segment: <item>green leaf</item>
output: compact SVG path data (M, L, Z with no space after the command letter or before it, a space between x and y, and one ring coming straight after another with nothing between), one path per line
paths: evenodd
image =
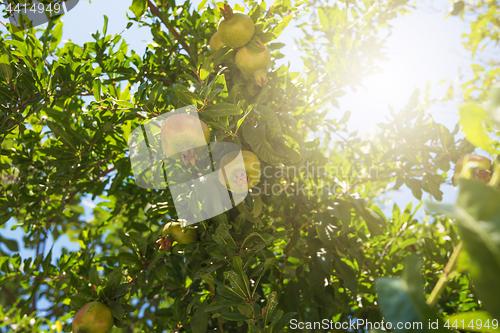
M132 3L132 4L129 8L136 16L137 20L138 19L143 15L146 10L147 6L147 1L145 0L133 0Z
M500 83L497 83L491 87L490 90L488 97L488 106L487 110L490 117L497 127L500 127Z
M243 122L253 109L253 107L251 106L249 106L244 116L240 118L237 122L235 133L237 133L238 129L239 129Z
M228 226L225 224L221 224L216 230L215 236L214 238L217 243L225 247L229 246L229 247L237 245L229 232Z
M105 15L103 15L104 17L103 35L106 36L107 34L108 24L109 18Z
M119 302L113 301L109 303L109 306L111 310L113 317L119 320L123 318L125 316L126 312L122 305Z
M132 222L131 224L132 228L140 232L146 232L150 231L150 227L149 229L148 225L142 223Z
M212 61L210 57L209 57L204 60L199 69L199 72L200 78L203 82L210 74L212 69Z
M140 259L134 254L132 253L127 252L123 252L118 254L118 259L120 263L130 265L140 265L141 263Z
M278 320L277 321L273 320L272 328L272 332L282 332L284 328L290 324L290 320L293 319L291 318L297 314L296 312L288 312ZM280 311L282 310L277 310Z
M233 266L235 270L239 275L245 286L245 290L247 295L250 295L250 283L248 278L243 269L243 263L241 257L237 256L236 255L233 259Z
M398 333L423 332L433 332L438 333L451 332L443 326L442 320L432 308L427 304L424 295L422 274L421 273L422 263L416 255L410 255L404 263L403 278L379 278L376 283L379 296L379 303L382 309L382 312L387 321L391 322L394 331ZM397 323L422 323L421 327L412 327L416 329L397 329ZM438 327L430 330L428 326L429 322L438 322Z
M60 125L50 121L46 121L47 125L55 135L59 137L62 142L66 144L74 150L76 151L77 142L76 144L75 139L70 133L69 133Z
M323 8L319 8L318 11L318 18L320 22L323 31L324 29L325 31L329 29L329 21L326 14L325 13L325 9Z
M237 313L221 313L220 315L221 317L230 321L248 320L253 319Z
M242 302L241 301L229 300L222 300L220 301L215 301L211 303L206 307L204 311L206 312L210 312L230 307L235 307L242 304Z
M14 75L14 71L10 63L10 60L8 55L6 54L2 54L4 55L0 55L0 77L5 78L6 82L10 82L12 79Z
M261 214L263 209L263 205L261 197L256 195L257 196L253 196L253 207L251 212L252 216L256 218Z
M245 46L250 53L260 53L264 52L266 48L259 45L256 41L252 40Z
M273 292L267 296L267 303L264 309L264 317L263 315L264 320L264 324L267 324L271 319L271 317L274 313L278 304L277 296L276 292Z
M241 127L243 136L245 140L251 147L254 153L262 160L272 165L287 164L289 163L289 159L284 156L273 149L273 147L267 142L265 134L265 130L266 126L262 125L255 129L250 123L244 123Z
M267 48L271 51L275 50L280 49L286 46L286 44L282 43L281 43L275 42L277 43L272 43L268 45L267 44Z
M272 32L276 35L276 39L288 25L292 19L292 15L290 15L283 18L280 23L277 24L272 30Z
M14 252L18 252L19 250L18 244L17 241L5 238L4 237L0 235L0 242L4 243L10 251Z
M218 284L218 283L211 274L203 274L202 277L202 281L205 283L213 285Z
M344 281L345 286L350 290L352 295L356 295L357 294L358 284L358 279L357 274L352 267L345 262L339 258L335 258L334 260L336 268L342 277Z
M486 131L484 127L483 122L486 117L486 111L480 106L476 104L469 103L461 106L459 111L460 117L459 123L462 127L463 132L466 134L466 139L471 143L477 147L481 148L485 150L490 154L494 154L491 140Z
M230 104L225 102L220 102L222 103L212 104L206 107L204 113L213 117L224 117L241 114L243 111L240 107L234 104Z
M250 296L249 290L249 286L247 286L244 280L239 274L234 271L225 271L224 274L225 277L229 282L234 292L240 296L244 298L246 298Z
M90 283L96 286L97 286L100 284L100 280L98 272L96 266L92 266L90 270L89 277Z
M42 261L41 265L44 272L47 272L51 264L52 258L52 249L54 248L51 248L45 259Z
M205 311L206 305L206 303L202 303L196 310L194 314L191 319L190 323L191 329L193 333L205 333L207 332L208 324L208 315Z
M202 0L198 6L198 11L200 11L204 8L206 3L208 0Z
M182 106L192 105L196 105L197 102L201 102L200 98L195 94L190 91L184 86L180 84L175 84L170 88L173 89L175 95L178 99L181 102Z
M235 292L233 289L226 285L222 285L217 287L217 294L225 298L227 298L238 301L244 300L246 299L244 295L243 296Z
M262 270L259 275L258 279L256 281L253 292L252 293L252 297L254 296L261 279L266 271L268 270L275 261L275 258L269 258L265 260Z
M385 222L384 218L371 209L367 208L366 208L362 211L362 215L366 222L368 228L371 234L375 235L374 236L378 235L382 235L384 231L383 228L385 226Z

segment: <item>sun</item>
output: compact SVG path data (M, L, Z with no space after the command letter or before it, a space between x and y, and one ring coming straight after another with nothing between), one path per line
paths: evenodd
M381 72L370 76L365 79L363 85L366 89L367 96L371 99L381 104L390 105L396 109L399 109L407 103L409 98L416 87L416 77L415 72L416 68L412 68L407 64L397 58L381 65Z

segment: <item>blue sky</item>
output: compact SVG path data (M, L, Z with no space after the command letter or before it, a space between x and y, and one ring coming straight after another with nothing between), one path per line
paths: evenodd
M471 61L467 52L463 50L461 35L468 30L468 24L455 17L444 19L449 8L445 0L438 4L428 1L420 0L414 12L392 22L393 27L392 34L387 38L386 53L390 60L382 64L383 72L366 79L365 84L366 89L359 89L356 93L350 92L340 99L340 109L333 112L332 117L339 118L347 109L352 112L350 128L368 134L373 128L374 124L383 120L389 111L388 104L398 110L405 105L415 88L425 89L428 82L433 86L432 92L436 96L444 95L448 84L436 85L443 79L457 82L460 69L463 75L471 75L470 67ZM128 23L126 15L131 1L125 0L96 0L91 3L81 0L77 7L62 18L64 25L63 40L71 40L79 45L92 40L91 34L102 29L104 21L103 15L107 15L109 19L108 34L120 33ZM298 30L292 27L285 29L279 41L288 44L281 52L287 56L279 61L285 64L289 62L294 70L300 71L302 62L293 45ZM152 41L148 27L139 28L135 23L132 28L123 33L124 40L130 44L129 48L141 54L148 43ZM452 129L457 121L458 109L456 104L452 102L433 106L429 111L437 121ZM402 208L411 200L414 208L418 203L407 188L393 193L388 197ZM66 237L61 237L54 246L53 257L54 262L60 254L63 246L73 250L79 249L78 244L71 243ZM15 221L9 221L6 229L2 229L2 236L15 239L22 245L22 230L10 231ZM454 202L456 195L455 189L450 186L444 186L444 202ZM88 197L84 201L85 219L90 220L93 204ZM34 252L20 246L22 258L32 256ZM387 212L392 211L392 203L383 210ZM198 0L193 3L197 6ZM46 254L50 249L48 245Z

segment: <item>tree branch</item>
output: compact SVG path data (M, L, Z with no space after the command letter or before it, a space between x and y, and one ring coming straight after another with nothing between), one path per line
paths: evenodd
M446 266L445 267L441 276L426 302L431 308L435 306L439 299L439 297L445 289L449 281L449 275L455 268L458 258L460 252L462 247L462 242L460 242L455 248Z
M191 53L188 46L185 41L181 40L181 36L180 35L175 29L171 27L162 19L160 10L155 6L151 0L147 0L147 3L149 8L151 12L152 13L158 17L167 28L170 32L179 42L182 46L183 48L194 61L194 58Z
M13 305L15 304L17 300L16 299L13 295L9 290L4 287L6 286L2 286L1 289L2 291L12 303Z

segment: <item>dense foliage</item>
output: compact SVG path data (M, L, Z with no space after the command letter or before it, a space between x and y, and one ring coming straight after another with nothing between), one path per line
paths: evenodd
M265 332L298 331L310 332L345 331L337 328L293 329L289 321L318 322L326 319L338 324L353 321L423 322L423 331L431 331L427 323L438 321L436 332L455 331L452 321L467 318L489 320L490 329L480 332L494 332L492 318L500 318L500 204L497 131L500 124L500 89L492 87L500 72L497 61L487 70L476 68L477 77L458 94L467 102L460 109L461 124L452 132L428 116L416 90L405 109L393 113L373 138L363 138L347 129L350 113L341 111L338 99L349 89L355 90L384 57L381 32L391 31L390 20L409 12L411 5L403 0L298 1L278 0L272 4L246 2L247 8L236 5L232 9L249 14L256 26L248 52L259 53L265 44L273 60L264 85L241 73L234 61L236 50L224 46L214 53L207 46L222 16L223 3L211 4L204 0L197 6L165 0L132 0L128 27L149 26L154 41L140 57L120 35L108 35L107 24L92 35L93 41L81 45L61 41L63 25L56 17L45 28L9 29L0 38L0 225L14 218L24 233L24 247L37 250L35 257L20 259L17 242L1 237L0 241L10 250L0 255L0 332L71 331L71 317L88 302L99 301L110 306L117 332ZM167 241L161 236L164 225L177 219L170 190L143 189L135 184L129 156L128 138L133 129L161 114L193 104L210 130L210 142L232 142L258 156L263 171L260 182L244 202L226 213L188 227L198 233L196 242ZM494 161L489 185L463 174L457 205L443 206L435 203L442 200L441 184L451 182L453 165L462 155L473 152L475 146L483 149ZM480 43L496 43L499 37L498 10L495 0L457 7L454 14L465 12L478 18L466 44L476 54ZM418 207L394 207L388 217L379 206L380 195L407 185L418 200L427 192L436 200L426 205L429 216L416 218ZM304 61L304 72L291 72L288 66L278 64L284 44L274 41L294 24L302 32L296 43ZM80 244L80 251L65 251L56 259L46 247L51 236L55 241L64 234ZM83 222L82 197L100 198L91 222ZM52 304L42 314L36 306L40 298ZM468 140L459 137L461 128Z

